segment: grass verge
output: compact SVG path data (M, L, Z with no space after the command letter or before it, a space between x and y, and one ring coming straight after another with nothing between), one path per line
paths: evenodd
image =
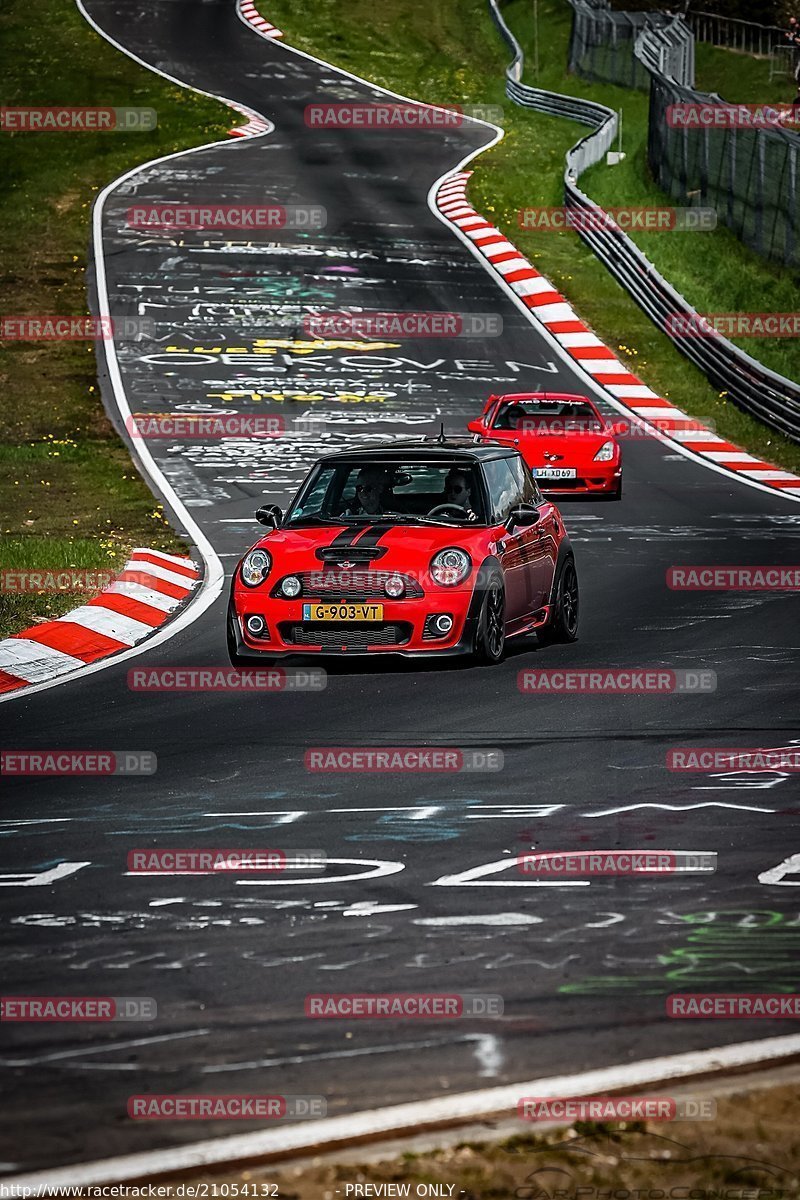
M150 132L0 132L0 160L7 186L0 193L0 255L4 313L16 315L84 315L87 311L85 286L92 200L102 186L131 167L177 150L224 138L240 117L222 104L173 86L123 56L89 27L73 4L62 0L7 0L0 15L4 104L11 106L128 106L156 108L159 126ZM120 567L130 546L142 544L179 552L183 548L104 414L97 386L93 344L85 342L6 342L0 343L0 568ZM11 595L0 591L0 637L17 631L39 619L52 619L87 599L70 593Z
M503 73L508 56L483 0L459 0L426 7L417 0L399 0L389 8L376 7L371 0L352 0L345 8L333 0L264 0L264 12L286 32L288 43L407 96L444 104L503 104L505 139L474 162L469 194L475 206L503 230L572 303L597 332L648 385L694 415L715 422L720 435L791 470L800 471L800 449L737 409L708 384L704 376L662 335L573 232L536 233L519 228L519 208L562 204L564 155L582 132L575 123L521 110L505 98ZM562 0L539 0L540 86L595 98L623 110L627 129L636 121L628 106L646 112L647 96L606 85L589 85L565 73L570 7ZM786 286L785 274L755 258L723 229L721 259L740 252L752 262L752 272L741 285L751 307L764 305L765 278L774 274L781 289ZM534 39L530 0L511 0L503 12L528 52ZM642 161L636 175L640 194L626 197L616 168L607 169L614 203L648 203ZM743 305L725 301L714 286L712 308L731 311ZM633 172L633 146L629 140L626 170ZM661 235L660 242L680 242L684 235ZM797 305L795 298L774 311L790 311ZM762 350L751 341L747 351ZM717 239L717 233L696 236Z
M190 1184L207 1183L210 1195L246 1195L276 1195L282 1200L341 1200L361 1196L450 1197L454 1200L700 1200L788 1200L797 1195L800 1170L800 1095L796 1074L787 1069L775 1078L794 1080L757 1091L727 1083L728 1094L718 1097L716 1119L684 1121L577 1122L567 1128L538 1132L521 1120L522 1134L500 1141L474 1140L436 1149L404 1154L354 1149L327 1161L318 1159L294 1166L263 1166L232 1174L196 1175ZM706 1104L714 1098L710 1085L689 1098ZM424 1141L436 1145L436 1134Z

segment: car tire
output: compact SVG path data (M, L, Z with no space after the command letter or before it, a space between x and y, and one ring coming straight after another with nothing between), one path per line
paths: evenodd
M538 632L540 643L568 643L575 642L578 636L579 596L578 580L574 559L571 555L564 558L558 572L553 591L554 599L549 622Z
M501 662L504 654L505 638L505 595L503 583L499 576L495 575L488 580L480 608L475 634L474 647L474 658L480 663L491 665Z

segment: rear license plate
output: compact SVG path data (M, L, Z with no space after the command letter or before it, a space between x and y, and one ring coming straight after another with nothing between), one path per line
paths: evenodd
M548 467L546 468L533 468L532 473L536 479L542 479L557 480L562 479L572 479L576 478L576 468L560 468Z
M383 604L312 603L303 604L303 620L315 622L321 621L346 623L353 622L383 621Z

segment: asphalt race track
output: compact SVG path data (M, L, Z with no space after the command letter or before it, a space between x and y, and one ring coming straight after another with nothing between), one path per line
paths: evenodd
M42 887L0 875L5 993L155 997L157 1021L110 1025L8 1024L0 1053L7 1104L0 1155L6 1173L230 1134L231 1122L129 1122L126 1101L134 1093L287 1093L325 1096L330 1114L791 1032L788 1021L668 1020L664 1000L671 991L791 991L798 985L800 913L792 875L775 884L757 878L796 851L797 777L776 771L683 776L665 769L671 746L782 747L800 740L795 694L799 625L792 593L670 592L665 575L671 564L796 564L800 507L689 460L653 439L625 442L625 498L618 504L564 502L582 587L581 638L574 646L512 645L500 667L357 660L330 667L325 691L268 694L135 692L125 682L130 667L227 665L223 627L228 588L192 626L140 657L2 706L4 747L152 750L159 766L151 777L4 779L1 821L6 876L43 873L61 863L82 864ZM318 454L357 439L462 430L491 390L582 390L582 381L426 204L430 185L494 136L489 127L391 132L310 129L303 121L307 103L380 97L374 90L252 33L228 0L91 0L87 10L101 28L148 63L196 87L232 98L274 121L274 133L180 156L135 174L106 201L103 236L112 312L154 317L155 340L120 344L123 385L134 413L270 413L284 417L285 435L260 442L151 441L151 452L229 570L259 530L251 514L262 498L284 504ZM535 887L514 868L515 855L528 849L666 848L718 853L717 873ZM306 880L127 876L129 849L168 846L318 848L340 864ZM346 309L355 304L372 309L500 314L502 337L309 346L302 319L310 308ZM126 226L132 203L199 200L324 206L325 229L238 237L197 232L177 239ZM312 1021L303 1016L308 992L480 992L503 996L505 1015L444 1021ZM717 673L714 693L643 696L521 694L518 671L529 668L662 667ZM312 774L303 763L309 746L427 746L501 751L502 770L439 774Z

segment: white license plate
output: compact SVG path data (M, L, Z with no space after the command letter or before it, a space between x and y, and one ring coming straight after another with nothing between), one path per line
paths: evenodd
M556 480L565 479L575 479L577 473L575 468L565 468L548 467L544 468L533 468L532 473L536 479Z

